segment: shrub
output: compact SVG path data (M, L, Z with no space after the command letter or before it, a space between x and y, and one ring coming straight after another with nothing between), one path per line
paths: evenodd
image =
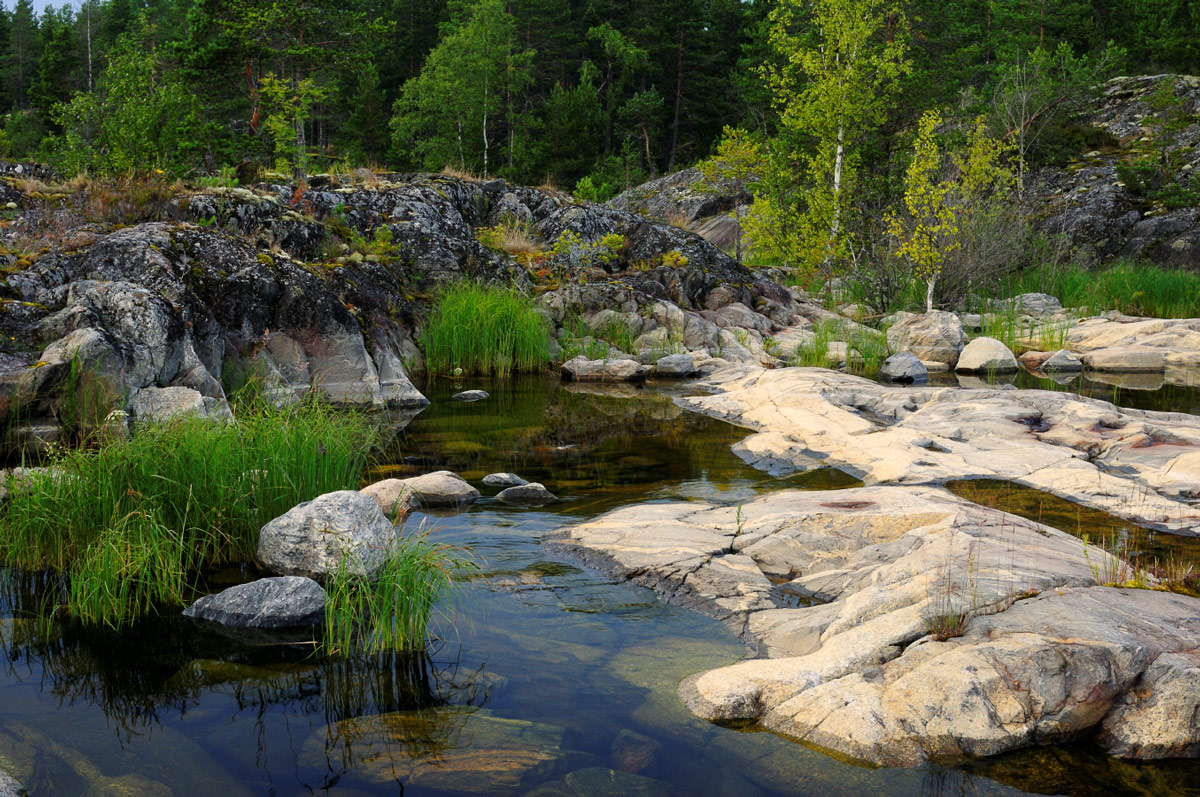
M513 371L529 371L543 366L548 360L549 327L546 320L530 298L513 289L469 283L460 283L449 287L440 296L421 339L430 373L447 374L457 371L489 375L506 376Z

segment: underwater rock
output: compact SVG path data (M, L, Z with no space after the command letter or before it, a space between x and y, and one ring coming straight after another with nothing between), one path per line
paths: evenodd
M512 473L503 472L489 474L482 479L482 483L488 486L497 487L511 487L525 485L530 482Z
M371 575L383 564L395 534L394 527L373 499L356 491L346 490L326 494L297 506L265 525L259 535L258 560L266 569L279 574L319 578L337 570L344 560L349 571Z
M453 395L452 399L464 402L476 402L488 398L490 394L482 390L468 390Z
M557 497L540 483L535 482L509 487L499 493L497 497L501 502L512 505L540 505L557 501Z
M322 620L327 596L323 588L309 577L286 576L260 579L246 584L236 585L216 594L201 597L183 612L184 616L230 626L261 629L290 628L314 625Z

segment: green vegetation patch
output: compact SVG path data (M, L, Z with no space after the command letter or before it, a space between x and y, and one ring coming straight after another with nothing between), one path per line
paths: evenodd
M429 372L435 374L450 374L459 369L465 373L506 376L515 371L533 371L549 361L549 324L532 299L514 289L463 282L449 287L440 296L421 339Z
M1107 269L1092 271L1076 268L1038 268L1025 271L1013 279L1008 288L1008 295L1030 292L1044 292L1059 298L1065 307L1085 307L1092 313L1114 309L1126 314L1162 318L1200 318L1200 274L1128 261L1119 261Z

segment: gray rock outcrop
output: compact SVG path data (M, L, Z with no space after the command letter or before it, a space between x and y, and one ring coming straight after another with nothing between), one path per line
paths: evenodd
M887 386L842 373L804 368L765 370L740 367L717 372L699 385L715 391L713 395L675 399L680 405L759 432L745 443L754 446L763 461L795 461L797 469L808 470L816 461L841 468L871 484L937 484L952 479L983 478L1006 479L1132 520L1141 525L1184 535L1200 535L1200 417L1136 410L1072 394L1051 391Z
M375 572L385 559L395 537L395 528L372 498L355 491L331 492L299 505L265 525L259 533L258 560L267 569L275 573L318 579L343 567L352 572L369 575Z
M694 360L690 354L681 353L664 356L655 361L655 375L659 377L678 378L686 378L695 374L697 370Z
M322 621L327 595L321 586L310 578L294 576L284 576L261 579L229 588L219 593L202 597L182 612L188 617L234 627L264 629L291 628L314 625Z

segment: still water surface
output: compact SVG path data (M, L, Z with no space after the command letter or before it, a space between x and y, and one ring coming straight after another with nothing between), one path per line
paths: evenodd
M469 548L481 569L443 609L438 642L426 656L385 656L341 662L316 656L307 642L233 638L176 617L150 620L121 635L58 626L45 642L31 611L40 592L38 578L7 572L0 583L0 761L36 794L421 794L656 795L848 794L1200 793L1200 767L1190 762L1138 766L1112 761L1084 743L977 762L954 762L911 770L871 769L838 760L771 734L716 726L691 716L676 697L675 686L686 675L735 662L748 651L721 623L663 603L647 590L620 583L548 556L540 541L558 528L625 504L694 499L735 504L780 487L827 489L854 486L854 480L831 470L780 481L748 468L728 451L746 432L675 408L668 397L640 390L588 392L533 378L500 385L435 383L426 387L433 404L395 435L374 478L448 468L475 482L492 471L512 471L545 484L564 500L541 510L499 505L486 487L484 499L461 514L411 517L408 524L435 524L438 539ZM475 404L454 403L449 395L465 387L488 389L493 397ZM213 588L258 577L245 569L208 575Z

